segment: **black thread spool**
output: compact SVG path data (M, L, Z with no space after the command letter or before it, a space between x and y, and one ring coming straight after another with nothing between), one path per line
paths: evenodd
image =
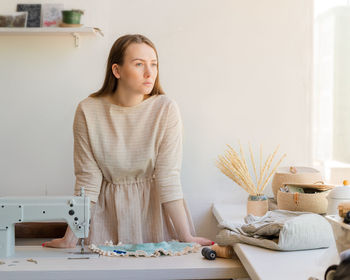
M210 249L211 248L204 247L206 248L203 248L201 252L204 257L209 260L215 260L216 256L216 252L215 251Z
M350 212L349 210L346 214L344 219L344 223L349 224L350 224Z

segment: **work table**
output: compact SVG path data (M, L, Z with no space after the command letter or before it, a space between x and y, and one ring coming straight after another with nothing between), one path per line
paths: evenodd
M234 245L234 250L244 266L252 280L278 280L282 279L284 280L309 279L309 277L313 277L317 279L323 280L326 269L331 265L335 264L339 264L339 258L334 239L333 245L328 248L321 249L286 252L276 251L258 247L246 244L238 243ZM229 220L239 222L244 222L243 218L246 214L246 205L222 204L214 204L212 208L213 213L219 223L224 220Z
M203 258L200 251L196 253L180 256L140 257L111 257L94 255L91 259L68 259L69 252L78 252L81 248L69 249L65 249L43 248L37 244L45 240L36 241L37 245L22 246L25 244L32 244L36 242L32 240L17 240L15 257L4 259L0 259L6 264L0 265L0 279L25 279L29 280L65 279L83 280L94 279L193 279L220 279L243 278L247 277L247 273L240 262L237 258L229 259L217 258L214 262ZM39 263L28 262L27 259L34 259Z

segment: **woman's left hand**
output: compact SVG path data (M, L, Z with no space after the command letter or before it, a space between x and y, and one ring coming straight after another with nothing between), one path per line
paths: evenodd
M190 236L192 237L186 238L187 239L183 242L197 243L201 245L202 246L209 246L214 244L214 242L206 238L200 237L196 237Z
M189 224L187 216L184 206L183 198L178 200L170 201L163 204L166 212L170 217L174 225L176 231L178 235L178 239L183 242L196 243L200 244L202 246L209 246L215 244L211 240L201 237L194 237L190 232Z

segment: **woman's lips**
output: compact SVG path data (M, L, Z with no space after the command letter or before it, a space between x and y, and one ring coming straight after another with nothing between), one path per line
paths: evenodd
M147 86L151 86L153 84L151 83L142 83Z

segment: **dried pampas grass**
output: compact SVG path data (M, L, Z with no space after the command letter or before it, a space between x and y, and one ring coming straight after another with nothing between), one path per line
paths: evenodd
M262 146L260 146L260 160L259 171L256 166L251 146L249 143L250 158L252 165L255 177L255 182L249 172L246 160L245 159L243 150L241 145L239 143L240 149L240 155L229 145L224 155L219 155L216 165L221 171L221 172L227 176L240 186L251 195L258 196L262 195L265 188L267 184L284 158L286 157L286 154L283 155L278 162L271 167L274 159L280 146L278 146L272 154L269 155L263 166L262 151Z

